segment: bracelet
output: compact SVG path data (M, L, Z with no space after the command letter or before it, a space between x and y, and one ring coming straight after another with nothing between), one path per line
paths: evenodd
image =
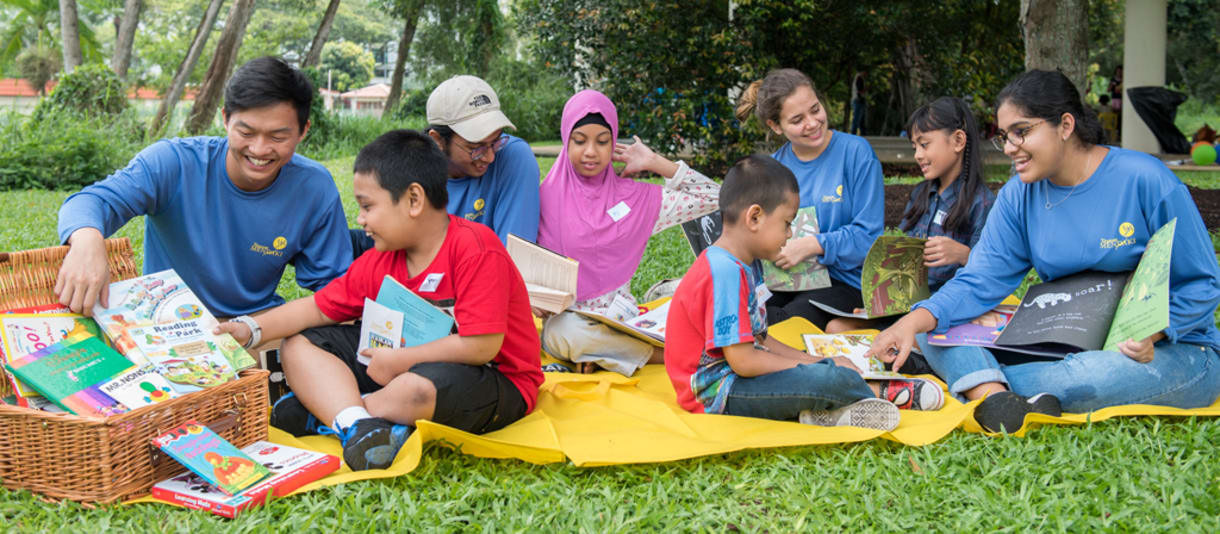
M260 345L262 334L262 329L255 319L247 315L242 315L231 319L228 322L237 322L245 324L251 330L251 335L248 341L243 346L244 349L248 349Z

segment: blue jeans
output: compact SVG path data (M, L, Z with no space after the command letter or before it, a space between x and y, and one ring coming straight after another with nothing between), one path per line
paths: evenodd
M949 391L964 401L962 393L984 383L998 382L1006 385L1017 394L1030 396L1045 392L1058 397L1065 412L1084 413L1110 406L1130 404L1162 405L1188 409L1212 405L1220 393L1220 357L1214 349L1203 346L1162 341L1155 344L1155 358L1149 363L1140 363L1119 352L1109 351L1088 351L1071 354L1062 359L1048 359L1002 351L999 355L1006 363L999 363L997 354L985 348L972 346L944 347L929 345L925 334L919 334L917 341L930 366L949 386Z
M851 101L851 120L849 132L854 135L864 135L863 131L864 121L866 117L867 109L867 105L863 99L856 99Z
M829 359L815 363L802 364L790 369L753 377L737 377L731 386L726 399L724 414L754 417L777 420L795 420L802 410L824 410L835 409L875 395L860 375L852 370L834 365Z

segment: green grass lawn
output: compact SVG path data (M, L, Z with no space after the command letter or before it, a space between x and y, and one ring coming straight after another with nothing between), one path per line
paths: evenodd
M464 455L436 444L427 445L421 467L408 475L392 479L347 484L277 501L231 522L203 512L154 505L86 507L70 503L49 503L30 493L0 490L0 530L25 532L140 531L192 533L206 531L264 532L365 531L544 531L641 532L665 530L790 532L819 530L946 531L1008 530L1213 531L1220 529L1220 464L1214 457L1220 419L1202 418L1118 418L1085 426L1039 428L1025 438L990 438L956 431L938 443L915 449L883 440L850 445L757 450L662 464L584 468L563 464L537 466L514 460L485 460ZM0 192L0 249L13 250L55 245L56 212L67 192ZM656 280L681 276L693 258L677 228L652 238L631 288L639 295ZM351 157L325 162L335 175L352 225L356 216L350 181ZM136 219L120 230L141 248L143 221ZM292 283L291 271L280 286L288 299L306 294Z

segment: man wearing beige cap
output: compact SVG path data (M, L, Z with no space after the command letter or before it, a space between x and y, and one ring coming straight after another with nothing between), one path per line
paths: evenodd
M427 102L428 133L438 144L449 160L448 211L453 214L489 226L504 242L509 232L531 242L536 240L539 217L539 166L527 142L504 132L504 128L516 128L501 111L498 96L486 82L476 76L462 75L445 80L431 94Z

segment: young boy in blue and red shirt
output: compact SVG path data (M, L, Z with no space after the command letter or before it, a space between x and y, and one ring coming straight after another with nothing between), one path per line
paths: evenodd
M717 413L793 421L824 426L847 425L890 430L899 424L899 408L935 410L944 404L941 389L930 381L915 379L866 382L846 358L819 358L792 348L766 335L765 300L770 296L754 262L775 257L791 235L790 226L799 206L798 185L791 171L767 155L753 155L740 161L727 173L719 197L725 225L720 238L697 258L682 280L671 301L667 324L665 364L681 406L692 413Z
M357 219L376 246L355 260L347 272L309 298L298 299L256 317L254 329L268 339L289 336L280 350L286 376L294 394L281 399L272 410L271 424L295 435L334 432L343 442L344 460L352 470L389 467L417 420L424 419L474 433L492 432L514 422L533 409L543 377L540 367L540 345L524 282L496 234L487 227L446 213L447 160L432 140L417 131L399 130L385 133L361 150L354 163L354 194L361 211ZM457 332L423 345L398 349L374 348L360 352L371 359L367 367L356 358L360 326L336 324L361 317L366 297L374 300L386 274L454 316ZM243 341L254 334L246 323L225 323L221 328Z

